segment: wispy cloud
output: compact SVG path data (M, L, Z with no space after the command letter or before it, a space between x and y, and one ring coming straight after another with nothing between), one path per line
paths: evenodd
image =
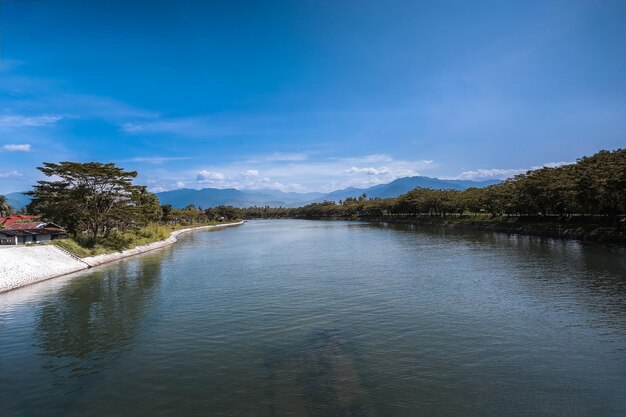
M230 174L226 174L218 172L203 170L198 173L196 177L196 183L201 186L208 186L216 188L232 188L252 190L271 189L287 192L305 192L307 187L295 182L287 182L273 181L269 177L262 175L257 169L250 169L243 172Z
M344 171L344 173L349 174L356 174L379 175L390 175L393 173L389 168L385 167L376 168L372 167L362 168L352 167Z
M23 176L24 175L20 172L15 170L7 172L0 172L0 178L18 178Z
M274 153L254 156L246 161L249 163L254 163L277 162L288 162L303 161L307 160L310 156L306 153L298 152L289 153L275 152Z
M249 169L242 173L243 176L248 177L259 177L260 175L259 171L255 169Z
M128 159L120 160L118 162L143 162L153 164L162 164L169 161L174 161L187 160L194 159L194 157L176 157L154 156L148 157L136 157Z
M292 156L291 160L271 161L267 158L255 157L241 161L202 167L196 170L176 173L167 181L156 181L150 185L151 189L162 188L169 189L180 188L179 182L195 188L210 187L217 188L260 189L274 189L288 192L331 191L342 188L353 187L363 188L392 181L397 178L419 175L419 172L434 169L439 165L431 160L411 160L395 159L392 155L374 154L341 158L335 157L314 159Z
M166 134L194 138L237 135L242 133L242 129L236 126L217 122L206 116L196 116L198 117L176 118L157 118L153 120L126 122L121 127L122 131L129 134Z
M448 179L475 180L505 179L527 172L527 171L540 169L544 167L550 167L552 168L570 164L574 162L564 162L549 162L543 165L530 167L531 168L521 169L481 169L465 171L455 177L445 177Z
M394 158L390 155L384 154L373 154L359 157L345 158L338 158L337 162L341 164L346 163L355 164L343 170L342 174L349 177L341 180L341 176L337 176L340 180L332 180L330 187L341 187L354 186L362 188L389 182L398 178L414 176L420 175L420 171L425 171L433 169L439 166L432 160L418 160L414 161L400 160ZM380 163L384 165L372 165L375 163Z
M393 162L394 158L388 154L371 154L367 155L354 157L343 157L329 158L332 160L337 160L352 164L365 164L384 163Z
M61 115L51 115L46 114L42 115L27 116L23 115L0 115L0 128L12 128L35 127L50 125L54 124L65 117Z
M479 169L475 170L465 171L455 177L451 177L448 179L473 180L503 179L505 179L514 176L521 173L526 172L526 170L522 169Z
M31 151L32 147L30 144L7 144L2 146L1 150L7 152L27 152Z

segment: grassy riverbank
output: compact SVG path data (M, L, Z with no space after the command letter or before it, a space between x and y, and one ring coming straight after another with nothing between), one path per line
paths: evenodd
M169 238L171 233L177 230L195 227L214 225L221 224L220 222L200 222L191 224L165 225L154 223L143 228L132 230L128 230L121 232L117 231L95 241L91 238L81 237L72 237L51 241L50 244L55 245L81 258L118 252Z

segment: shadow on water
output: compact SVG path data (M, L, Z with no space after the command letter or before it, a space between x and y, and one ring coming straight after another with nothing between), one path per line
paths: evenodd
M301 343L280 349L274 349L266 356L265 365L270 383L270 415L274 417L291 416L334 417L363 417L376 415L373 405L357 371L357 360L354 347L335 329L314 329Z

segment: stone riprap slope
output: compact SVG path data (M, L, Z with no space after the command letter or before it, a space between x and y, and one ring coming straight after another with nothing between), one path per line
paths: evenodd
M20 287L51 278L86 269L90 266L89 265L56 246L48 245L44 246L18 246L0 247L0 292Z
M138 255L171 245L177 241L177 236L189 232L216 229L244 224L241 222L191 228L174 231L167 239L140 246L120 252L84 258L79 258L62 249L52 245L38 246L10 246L0 247L0 293L6 291L41 281L133 256Z

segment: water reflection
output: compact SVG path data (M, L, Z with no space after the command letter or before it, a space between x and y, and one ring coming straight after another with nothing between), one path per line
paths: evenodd
M30 297L0 296L0 319L0 416L10 416L286 416L425 416L468 417L585 415L622 416L625 408L626 299L623 250L603 245L472 231L447 231L398 225L381 226L352 222L263 221L249 223L240 228L189 236L168 250L91 271L56 285L32 286Z
M467 229L450 229L439 226L421 226L409 224L381 223L363 225L366 227L391 230L411 234L417 233L432 245L440 245L443 249L451 247L451 243L460 243L468 245L481 253L495 255L503 265L503 269L512 266L511 271L531 272L535 275L520 274L518 283L535 281L576 287L583 289L590 307L595 308L598 297L602 298L603 307L610 306L613 313L626 313L626 248L622 246L581 241L483 231ZM414 239L402 240L402 245L407 246L423 245L423 241ZM546 286L537 289L537 296L545 297ZM553 290L562 293L564 286L552 285Z
M99 372L110 363L113 358L121 354L126 346L132 339L146 310L146 304L151 297L151 293L161 276L161 261L149 257L130 262L119 263L97 272L88 278L71 281L56 294L43 304L38 317L35 329L39 347L44 355L49 357L44 366L51 371L74 376L86 375Z

